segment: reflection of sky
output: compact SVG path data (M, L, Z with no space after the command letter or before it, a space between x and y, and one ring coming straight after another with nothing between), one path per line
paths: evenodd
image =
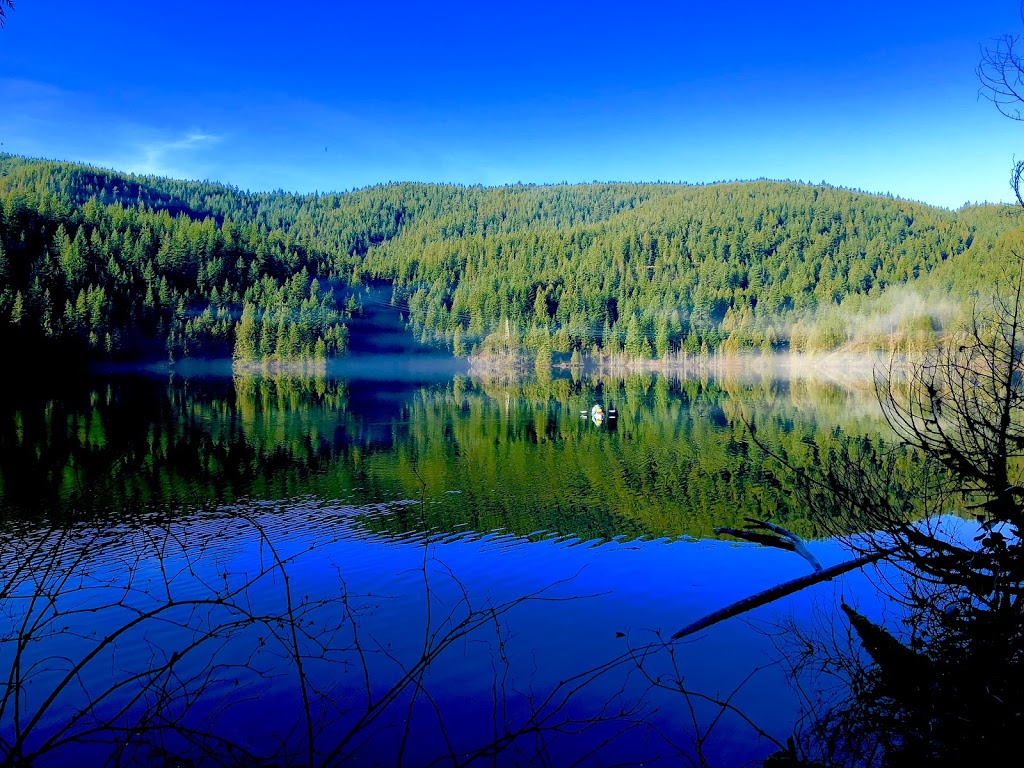
M495 685L503 686L511 714L526 712L526 691L540 697L561 681L653 640L658 629L667 636L683 625L729 603L809 571L805 561L790 553L722 542L655 541L601 544L525 540L501 535L447 540L430 546L425 569L433 598L430 604L432 626L440 628L449 612L461 617L458 603L463 587L475 607L493 606L538 592L551 599L526 602L502 618L500 635L486 627L454 644L430 671L425 685L455 745L468 748L490 733ZM413 665L421 652L426 620L423 548L415 537L383 541L359 532L350 522L354 510L326 505L310 507L297 503L251 511L286 566L293 601L337 598L343 577L351 607L361 611L358 624L361 643L368 652L371 679L378 693L399 675L399 664ZM711 628L678 646L678 659L688 687L699 693L729 693L758 666L766 666L746 683L733 702L764 729L785 739L794 717L796 701L775 661L769 641L747 621L768 622L790 615L802 622L812 610L830 612L840 589L850 602L864 587L863 576L853 574L838 586L824 585ZM169 526L181 543L166 549L177 597L202 597L206 584L255 575L268 561L268 546L259 542L254 526L228 518L180 520ZM242 702L218 724L256 749L290 726L300 699L290 667L277 656L260 656L254 664L279 672L256 702ZM114 663L102 656L84 680L88 686L103 686L159 653L178 647L182 636L166 624L158 623L122 642ZM336 705L360 701L363 680L355 653L344 656L347 666L306 659L308 674ZM728 718L714 731L709 753L726 765L771 751L739 722ZM434 708L422 698L413 712L412 753L423 759L441 746ZM80 569L113 577L136 550L137 537L122 530L121 545L98 548ZM589 716L621 686L629 665L587 687L569 706L574 715ZM247 600L254 611L272 614L285 611L285 582L279 573L260 581ZM661 711L656 722L685 743L685 700L676 694L654 698ZM84 632L111 632L123 615L120 611L65 620ZM369 740L361 755L379 757L395 746L395 731L387 730ZM635 762L647 756L641 732L621 744L621 756ZM139 590L161 585L151 559L135 571ZM574 741L555 741L552 752L566 759L601 730ZM845 557L835 546L815 542L811 547L827 567ZM57 645L36 647L37 655L56 648L73 657L82 653L65 633ZM254 636L246 629L230 637L228 648L246 654ZM338 603L306 617L311 624L338 620ZM377 725L398 727L408 713L403 703ZM198 552L201 539L205 554L193 557L191 576L175 546ZM665 671L663 655L652 662L649 671ZM639 693L639 678L634 675L626 694ZM60 706L75 706L73 693ZM347 629L335 641L347 643ZM713 709L699 711L710 720Z
M1007 178L1020 130L978 97L975 73L982 45L1021 28L1017 2L981 3L867 0L856 4L810 2L705 4L650 1L628 6L610 3L427 4L307 3L286 7L269 2L207 4L196 14L168 14L162 5L118 0L97 5L61 1L17 4L0 36L0 150L49 158L78 160L135 172L217 180L255 190L341 190L390 181L429 181L491 184L601 180L702 182L763 177L818 182L894 194L954 208L967 201L1008 199Z

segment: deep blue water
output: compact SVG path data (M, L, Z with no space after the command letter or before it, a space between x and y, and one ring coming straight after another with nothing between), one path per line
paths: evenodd
M12 409L3 432L3 622L0 669L10 681L0 724L5 750L40 756L37 765L198 764L614 765L705 760L712 765L756 764L784 743L800 715L800 701L779 651L785 621L827 623L840 596L860 596L867 613L882 612L863 573L821 585L669 644L676 629L729 603L810 571L794 553L704 537L705 517L730 521L738 503L729 496L751 451L736 442L738 406L762 407L788 431L823 431L832 411L849 411L842 392L817 411L787 388L672 383L548 382L546 392L500 388L423 373L406 377L368 377L261 387L217 377L93 381L80 396L29 398ZM597 396L619 403L617 431L602 431L577 414ZM603 491L592 514L561 495L577 472ZM810 546L825 566L848 557L836 544L812 540ZM761 476L750 487L766 507L773 491ZM39 508L30 510L27 476L39 487ZM552 508L534 528L529 517L546 503ZM685 471L691 484L707 482L699 495L676 477ZM700 455L668 465L687 445ZM694 517L694 497L709 507ZM717 417L694 419L706 407ZM679 444L666 447L665 428Z

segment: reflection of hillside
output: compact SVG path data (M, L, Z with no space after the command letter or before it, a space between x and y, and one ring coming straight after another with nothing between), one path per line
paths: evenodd
M150 380L118 379L88 388L62 392L59 397L19 400L0 427L0 499L6 514L58 513L73 507L79 511L118 512L141 509L173 510L231 501L242 496L278 498L297 486L334 454L336 437L353 432L341 426L346 419L344 386L324 380L241 378L230 379L173 380L163 386Z
M423 391L412 407L408 445L399 446L409 467L415 458L418 473L429 491L459 490L458 503L438 497L427 507L428 523L444 530L463 524L480 531L500 527L522 534L541 528L586 538L625 534L709 536L715 525L735 524L744 516L767 516L808 532L800 510L790 508L788 486L749 440L745 422L752 421L762 439L791 456L812 457L828 440L845 435L877 432L880 420L867 416L851 419L855 395L822 385L799 384L799 398L793 397L786 382L760 382L756 388L725 387L713 380L672 381L651 373L622 378L460 381L445 391ZM618 409L616 429L597 428L578 415L597 400ZM822 397L818 406L808 399L819 389Z
M424 498L424 506L400 506L362 521L370 529L398 534L426 526L443 531L507 531L523 535L540 531L580 537L711 535L715 525L736 525L745 516L769 517L812 536L800 510L791 508L788 481L750 440L746 424L753 423L759 439L797 462L813 461L832 438L876 434L880 421L853 393L823 384L770 380L670 379L649 372L624 378L588 376L481 381L461 377L433 386L295 378L173 379L167 383L117 380L59 398L18 403L0 426L0 496L5 514L40 514L74 507L87 511L194 509L244 499L275 501L307 496L362 504ZM599 427L580 415L596 401L618 410L618 418Z

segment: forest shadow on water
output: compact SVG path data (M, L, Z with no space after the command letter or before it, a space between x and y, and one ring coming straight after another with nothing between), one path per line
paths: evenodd
M834 720L870 662L855 626L895 626L914 616L914 604L894 602L886 586L907 578L901 569L878 561L719 621L694 624L739 600L856 558L859 553L837 543L801 503L801 480L787 466L819 466L854 446L864 455L890 457L909 483L919 463L912 452L897 452L872 394L831 384L769 378L564 375L524 380L483 380L434 370L382 378L384 367L320 377L127 376L104 376L55 393L24 393L12 399L0 425L0 508L2 515L0 671L8 681L0 706L0 757L6 765L159 765L615 765L626 764L759 765L764 759L866 765L882 753L870 739L835 750L820 724ZM733 540L721 530L750 531L751 521L768 521L798 542L810 560L782 547ZM593 404L600 402L609 418L591 419Z

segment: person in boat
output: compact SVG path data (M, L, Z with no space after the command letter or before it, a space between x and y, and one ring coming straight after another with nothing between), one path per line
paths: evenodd
M605 415L603 407L599 404L595 404L591 410L591 417L595 424L599 424L604 421Z

